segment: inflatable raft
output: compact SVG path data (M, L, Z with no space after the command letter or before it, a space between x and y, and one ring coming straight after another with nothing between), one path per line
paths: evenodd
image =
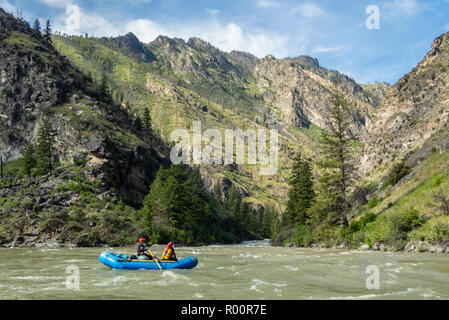
M99 257L99 261L105 265L111 268L116 269L129 269L133 270L144 269L151 269L160 270L159 266L160 264L161 269L191 269L195 267L198 263L197 257L191 257L180 259L177 261L169 261L159 260L159 265L156 261L152 260L127 260L127 256L119 254L115 254L110 252L102 252Z

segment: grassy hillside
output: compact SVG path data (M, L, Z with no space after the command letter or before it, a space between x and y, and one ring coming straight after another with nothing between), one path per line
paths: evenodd
M178 128L190 129L194 120L201 120L203 130L207 128L216 128L223 132L224 138L224 130L234 128L249 129L266 128L263 124L254 122L254 113L240 111L243 109L218 104L211 100L210 95L205 95L202 90L195 90L195 86L180 85L172 79L180 78L162 64L154 61L147 63L134 59L94 38L88 39L80 37L73 37L69 38L54 36L54 43L59 52L64 55L78 67L86 73L91 75L95 81L100 82L104 73L107 75L109 85L113 96L134 114L142 116L143 108L149 107L153 121L153 128L167 141L172 131ZM301 149L307 156L312 156L316 147L316 139L320 129L313 127L308 129L292 127L286 128L280 128L280 159L279 172L274 176L259 176L257 166L245 165L239 166L237 170L226 166L213 166L207 170L215 177L211 180L218 181L225 176L242 189L247 196L246 200L255 203L273 203L280 208L284 206L287 193L287 181L291 164L291 154ZM235 86L232 82L227 85Z

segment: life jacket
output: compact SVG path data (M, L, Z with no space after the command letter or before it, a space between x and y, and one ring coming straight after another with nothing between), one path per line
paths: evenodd
M140 256L140 255L145 253L146 249L145 251L145 247L143 243L139 243L137 247L137 255Z
M174 249L172 245L168 244L165 248L162 255L162 259L167 260L169 260L173 258L173 257L176 258L176 254Z

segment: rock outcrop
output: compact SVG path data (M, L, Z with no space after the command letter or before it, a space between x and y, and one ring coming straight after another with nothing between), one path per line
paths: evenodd
M168 152L161 143L148 144L139 137L132 127L132 118L121 106L115 104L108 95L103 95L92 81L60 55L40 34L33 31L26 22L23 22L0 10L0 132L0 155L5 162L21 157L27 144L36 143L38 129L44 117L50 119L57 134L56 148L59 162L67 164L73 163L75 158L86 154L88 175L101 180L106 186L115 188L130 202L137 203L142 201L155 174L160 165L168 162L167 156Z
M381 106L375 111L376 116L372 126L369 130L369 135L365 155L362 162L362 168L364 172L383 166L394 158L402 158L412 151L423 146L427 140L446 127L449 114L449 32L437 38L434 42L431 49L420 63L413 70L403 77L393 86L389 89ZM439 141L434 141L436 147Z
M272 55L258 61L254 69L254 74L259 89L264 98L265 103L282 111L282 117L276 121L307 128L312 124L322 128L327 128L329 124L328 114L332 93L337 92L344 93L354 106L352 131L355 135L362 136L365 131L366 123L370 121L370 115L373 109L372 102L369 95L352 79L335 71L330 71L320 67L317 59L306 56L277 60Z

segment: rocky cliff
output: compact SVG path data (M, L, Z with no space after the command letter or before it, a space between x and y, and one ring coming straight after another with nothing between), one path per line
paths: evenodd
M427 140L447 126L449 111L449 32L437 38L434 42L431 49L420 63L410 72L403 77L387 91L384 101L375 112L375 120L369 131L370 138L367 142L366 150L362 163L362 168L364 172L383 166L393 159L399 159L424 145ZM445 146L447 141L440 139L434 142L435 147Z
M38 129L44 117L49 118L57 132L56 146L59 163L69 164L85 156L87 161L86 168L90 177L99 179L108 187L115 187L129 202L140 202L148 191L148 187L160 165L167 162L167 150L159 145L152 145L142 141L132 127L132 119L126 110L113 102L110 96L102 94L94 83L56 51L40 34L33 31L26 22L20 21L0 10L0 132L0 155L5 162L20 158L26 146L30 143L36 143Z
M374 109L369 95L352 79L335 71L330 71L320 67L318 60L305 56L277 60L272 55L258 61L254 68L254 73L260 93L263 94L265 103L281 110L282 116L278 121L302 127L308 127L312 124L324 129L329 125L328 110L333 92L340 92L347 96L354 106L352 132L360 138L365 132L366 123L370 121L370 116Z

